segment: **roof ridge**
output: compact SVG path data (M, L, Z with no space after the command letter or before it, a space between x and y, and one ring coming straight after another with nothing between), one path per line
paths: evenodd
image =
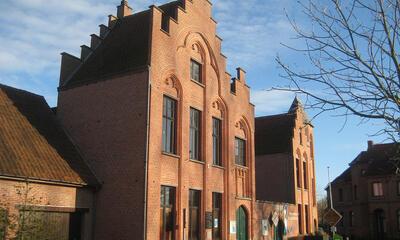
M37 94L26 90L14 87L0 83L0 89L4 88L8 88L8 89L22 93L25 93L31 95L33 97L43 98L44 100L44 96L42 95Z

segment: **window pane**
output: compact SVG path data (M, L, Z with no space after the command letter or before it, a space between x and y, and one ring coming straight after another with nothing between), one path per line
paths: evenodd
M222 226L221 228L222 220L222 194L220 193L213 193L213 230L212 234L213 240L218 240L222 239L221 232Z
M201 75L201 64L200 64L193 60L191 60L191 79L201 83L202 82Z
M297 187L300 188L301 188L301 184L300 169L300 160L298 159L296 159L296 173Z
M382 196L383 196L383 186L381 182L376 182L378 183L373 183L373 196L377 197Z
M222 145L221 136L221 120L214 118L213 119L213 164L218 166L222 166L221 153L221 143Z
M400 210L398 210L397 213L397 221L398 229L400 232Z
M397 194L400 195L400 181L398 182L397 183Z
M194 190L189 190L189 240L200 240L200 212L201 214L200 207L201 200L200 198L201 196L200 191Z
M302 207L299 203L298 206L298 223L299 233L302 234L303 234L303 222L302 211Z
M175 100L168 97L164 96L163 109L163 120L162 141L163 151L166 152L176 154L176 143L175 139L176 127L176 102Z
M235 162L237 165L246 166L245 151L245 141L241 139L237 138L235 138Z
M303 172L304 184L304 188L307 189L308 189L308 185L307 172L307 163L305 162L303 162Z
M201 119L201 112L195 109L191 108L190 111L190 137L189 135L190 142L189 144L190 150L189 154L191 159L196 160L200 160L200 143L201 139L200 135L200 131L201 123L200 125Z
M175 188L173 187L161 186L160 209L160 239L163 240L174 240L175 238L175 233L174 229L175 223Z

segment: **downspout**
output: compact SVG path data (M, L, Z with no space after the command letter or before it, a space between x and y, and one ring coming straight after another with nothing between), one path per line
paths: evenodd
M151 66L148 65L148 73L147 82L148 86L147 91L147 104L146 125L146 132L145 161L145 169L144 194L144 222L143 227L144 233L143 235L145 240L147 239L147 209L148 189L148 169L149 149L149 145L150 125L150 108L151 96L150 98L151 92L151 78L150 74Z

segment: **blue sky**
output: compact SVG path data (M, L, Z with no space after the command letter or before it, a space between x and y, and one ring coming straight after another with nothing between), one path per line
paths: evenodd
M80 56L80 45L89 43L91 33L97 33L99 24L107 22L107 14L116 14L117 0L0 0L0 82L45 96L51 106L56 106L60 59L60 53L65 51ZM307 26L307 21L302 15L296 0L248 0L244 1L232 0L214 0L213 13L218 23L218 35L223 38L223 52L228 58L228 71L232 73L237 66L243 67L247 72L248 83L252 89L252 101L256 106L257 116L281 113L287 111L294 97L291 93L264 90L287 83L278 75L282 72L278 69L274 59L278 54L288 62L302 66L304 62L302 56L294 53L281 45L283 43L298 47L302 43L294 40L293 32L285 13L295 18L300 25ZM332 179L340 174L361 150L365 150L369 139L380 142L381 138L371 137L379 127L378 123L371 122L360 125L356 118L350 118L342 130L345 119L325 114L315 120L315 148L318 196L324 194L323 188L327 185L327 166L331 167ZM130 4L135 11L146 9L149 5L164 3L168 1L130 0Z

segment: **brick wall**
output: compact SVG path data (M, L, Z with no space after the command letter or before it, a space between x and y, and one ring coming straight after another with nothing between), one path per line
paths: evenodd
M144 189L145 179L146 136L148 73L143 71L138 73L132 73L112 79L59 92L58 111L57 115L64 127L78 145L84 157L89 163L102 184L101 190L96 194L96 210L94 239L131 239L134 235L138 239L143 238L144 207L145 193Z

